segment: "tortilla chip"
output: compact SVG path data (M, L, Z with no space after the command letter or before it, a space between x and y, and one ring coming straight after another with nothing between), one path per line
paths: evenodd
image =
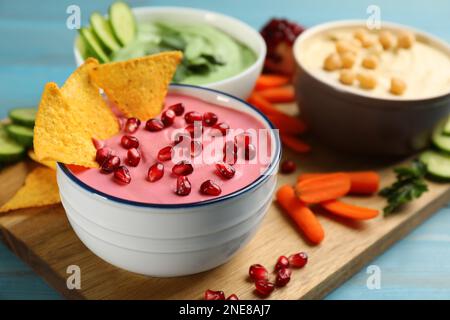
M99 64L97 60L89 57L80 67L73 72L62 87L61 90L63 96L69 106L77 110L77 116L82 122L85 130L87 130L91 137L95 137L99 139L106 139L116 134L119 130L119 123L116 117L101 95L97 86L90 80L89 72Z
M46 160L78 165L86 167L99 167L95 160L96 150L92 142L90 132L86 129L87 125L80 120L79 112L76 108L67 104L58 86L54 83L47 83L44 90L36 117L34 132L34 152L39 160Z
M102 64L93 68L91 72L91 77L96 84L103 89L110 100L115 103L120 111L127 117L136 117L141 120L145 121L159 114L163 107L163 102L168 90L168 86L182 58L182 53L179 51L170 51L125 61Z
M28 149L28 154L29 158L36 162L54 170L56 170L56 163L55 161L41 160L38 159L34 151L30 149L29 151Z
M38 167L28 174L24 184L11 199L0 208L0 213L6 212L19 209L44 206L59 203L60 199L56 178L56 171L46 167Z

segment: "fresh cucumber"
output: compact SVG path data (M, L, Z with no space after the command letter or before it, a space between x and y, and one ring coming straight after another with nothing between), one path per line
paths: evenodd
M450 115L445 122L445 124L443 130L443 134L446 135L450 135Z
M24 156L26 151L24 147L19 144L9 137L7 133L4 125L0 124L0 164L4 164L11 163L21 160Z
M115 38L110 25L108 21L99 13L95 12L90 17L90 21L92 29L95 34L100 41L108 50L113 52L119 50L121 47L117 40Z
M110 60L108 56L103 49L100 44L93 32L92 32L90 28L85 27L80 29L80 34L84 41L87 45L90 51L90 52L94 53L94 57L98 59L99 61L103 63L105 62L109 62Z
M33 145L33 129L23 126L14 124L10 124L5 126L5 129L9 136L18 143L23 146L27 148L32 147Z
M420 161L421 161L427 166L427 170L430 175L437 178L446 180L450 180L450 155L445 154L435 151L429 150L422 153L419 157Z
M137 24L134 16L129 6L123 2L119 1L112 4L109 9L109 20L113 31L120 44L124 46L134 40L137 32Z
M12 122L16 124L21 125L32 128L34 126L37 110L36 108L15 108L10 110L8 115Z
M446 125L447 119L444 119L446 120L440 122L435 128L432 135L432 141L434 145L443 151L448 152L450 153L450 136L445 135L443 132L444 132L444 128Z

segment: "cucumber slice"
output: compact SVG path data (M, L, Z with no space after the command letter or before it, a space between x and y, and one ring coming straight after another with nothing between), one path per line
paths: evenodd
M5 128L9 136L18 143L23 146L27 148L32 147L33 145L33 129L23 126L14 124L10 124L6 126L5 127Z
M0 124L0 164L4 164L16 162L21 160L24 156L26 151L24 147L17 143L12 139L8 135L4 126Z
M90 51L95 55L94 57L98 59L102 63L111 61L101 46L99 42L91 30L91 29L85 27L80 29L80 34L83 39L87 45Z
M443 130L444 132L444 126L446 125L447 119L444 119L446 120L440 122L435 128L432 135L432 141L434 145L443 151L448 152L450 153L450 136L448 136L444 135Z
M34 126L37 110L36 108L15 108L10 110L8 115L9 117L13 122L13 123L25 126L32 128Z
M91 26L95 34L102 44L108 49L113 52L119 50L121 46L120 46L118 42L115 38L110 25L108 21L99 13L96 12L91 15L90 20Z
M426 164L428 173L433 176L437 178L446 180L450 180L450 155L448 155L434 151L429 150L422 153L419 158L422 162Z
M443 134L446 135L450 135L450 116L449 116L446 121L443 129Z
M112 4L109 9L109 18L112 29L116 37L121 45L124 46L134 40L137 32L137 25L133 14L129 6L123 2L119 1Z

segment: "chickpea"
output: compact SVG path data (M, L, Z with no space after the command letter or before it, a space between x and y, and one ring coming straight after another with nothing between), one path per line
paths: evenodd
M357 78L359 82L359 86L364 89L369 89L367 90L373 89L376 87L377 83L377 81L375 77L372 73L361 73L357 75Z
M379 35L379 41L381 45L382 45L384 50L387 50L394 46L395 39L392 33L388 31L381 31Z
M333 71L341 68L342 66L342 62L340 56L336 53L332 53L325 59L323 68L328 71Z
M401 48L407 49L411 48L415 40L415 37L413 33L407 31L403 31L398 34L397 41L398 47Z
M357 29L353 34L354 38L358 40L362 43L363 43L367 36L367 33L365 29L361 28L359 29Z
M336 45L336 50L339 54L343 54L349 52L357 52L357 49L352 43L340 40L341 41L337 41L335 47Z
M354 73L350 70L343 70L340 72L340 76L339 78L340 82L346 85L352 85L356 77Z
M342 67L348 69L352 68L356 60L356 54L352 52L346 52L341 55Z
M393 77L391 80L390 92L395 95L402 95L406 89L406 84L403 80L399 78Z
M371 39L367 36L362 42L362 46L365 48L369 48L373 46L374 46L375 42L375 41Z
M378 58L374 55L370 55L366 57L365 57L362 62L362 66L367 69L376 69L378 65Z

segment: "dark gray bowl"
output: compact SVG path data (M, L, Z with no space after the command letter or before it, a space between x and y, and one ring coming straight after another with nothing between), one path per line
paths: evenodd
M450 112L450 91L441 95L424 99L412 99L406 100L383 98L375 98L370 96L339 88L323 81L306 70L302 65L301 60L296 53L300 50L303 41L320 32L343 26L365 26L365 21L338 21L317 26L307 30L298 37L294 45L294 54L296 58L298 68L295 82L297 101L302 115L314 134L325 143L335 148L356 154L388 156L404 156L409 155L427 146L430 134L435 124ZM383 23L383 27L396 29L400 28L413 31L417 35L426 38L428 42L440 47L450 53L450 49L447 43L423 32L404 26L388 23Z

